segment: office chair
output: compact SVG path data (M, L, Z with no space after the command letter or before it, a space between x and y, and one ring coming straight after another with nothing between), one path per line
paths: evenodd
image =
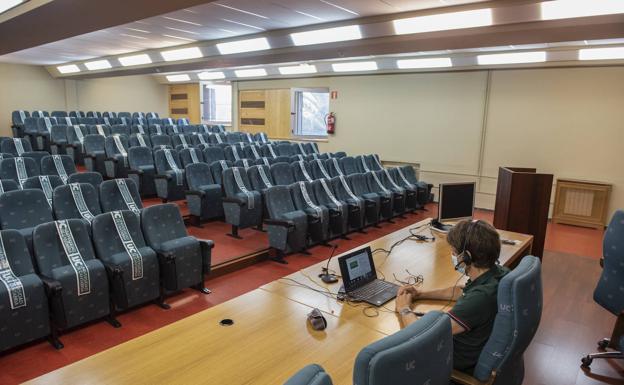
M284 385L333 385L330 377L324 370L321 366L315 364L311 364L303 368L291 377L287 381Z
M624 335L621 334L624 329L624 297L620 288L624 285L624 243L624 210L618 210L613 216L604 236L603 245L603 257L600 262L603 269L600 279L594 292L594 301L618 317L611 338L605 338L597 343L601 351L610 348L616 351L604 352L589 354L582 358L582 367L588 368L594 359L603 359L607 358L624 359Z

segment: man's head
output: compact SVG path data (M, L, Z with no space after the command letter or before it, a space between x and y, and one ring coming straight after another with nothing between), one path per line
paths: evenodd
M453 253L465 261L465 257L469 253L471 261L471 265L477 268L487 269L493 267L496 263L499 257L501 247L499 234L494 227L485 221L477 220L466 220L458 223L450 230L447 236L447 240L453 249Z

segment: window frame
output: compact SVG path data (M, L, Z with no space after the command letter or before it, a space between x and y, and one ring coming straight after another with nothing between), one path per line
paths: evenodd
M200 93L201 97L200 102L200 106L201 120L202 124L217 125L231 126L234 118L233 108L234 98L234 88L232 83L228 81L223 81L215 82L209 81L200 82ZM230 121L211 120L207 119L204 115L204 104L207 102L204 98L204 88L210 88L210 86L230 86L230 101L229 105L230 113Z
M328 97L328 102L330 99L330 91L329 87L305 87L301 88L291 88L291 134L293 138L299 139L322 140L326 140L329 138L329 134L325 131L323 135L308 135L300 134L296 131L300 128L301 114L299 114L301 101L303 92L318 93L326 93ZM329 107L329 101L328 104L328 113L330 112Z

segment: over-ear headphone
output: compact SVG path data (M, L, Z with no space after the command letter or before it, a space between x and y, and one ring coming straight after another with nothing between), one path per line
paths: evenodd
M472 263L472 256L470 251L468 247L469 245L469 239L474 227L478 224L480 220L473 220L468 226L464 240L463 246L461 251L458 256L458 262L454 269L458 270L462 263L469 267Z

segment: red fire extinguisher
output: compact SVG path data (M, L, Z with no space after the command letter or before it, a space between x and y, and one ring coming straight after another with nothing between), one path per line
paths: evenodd
M332 112L328 113L325 118L327 130L328 135L329 134L333 134L335 133L335 129L336 119L335 114Z

